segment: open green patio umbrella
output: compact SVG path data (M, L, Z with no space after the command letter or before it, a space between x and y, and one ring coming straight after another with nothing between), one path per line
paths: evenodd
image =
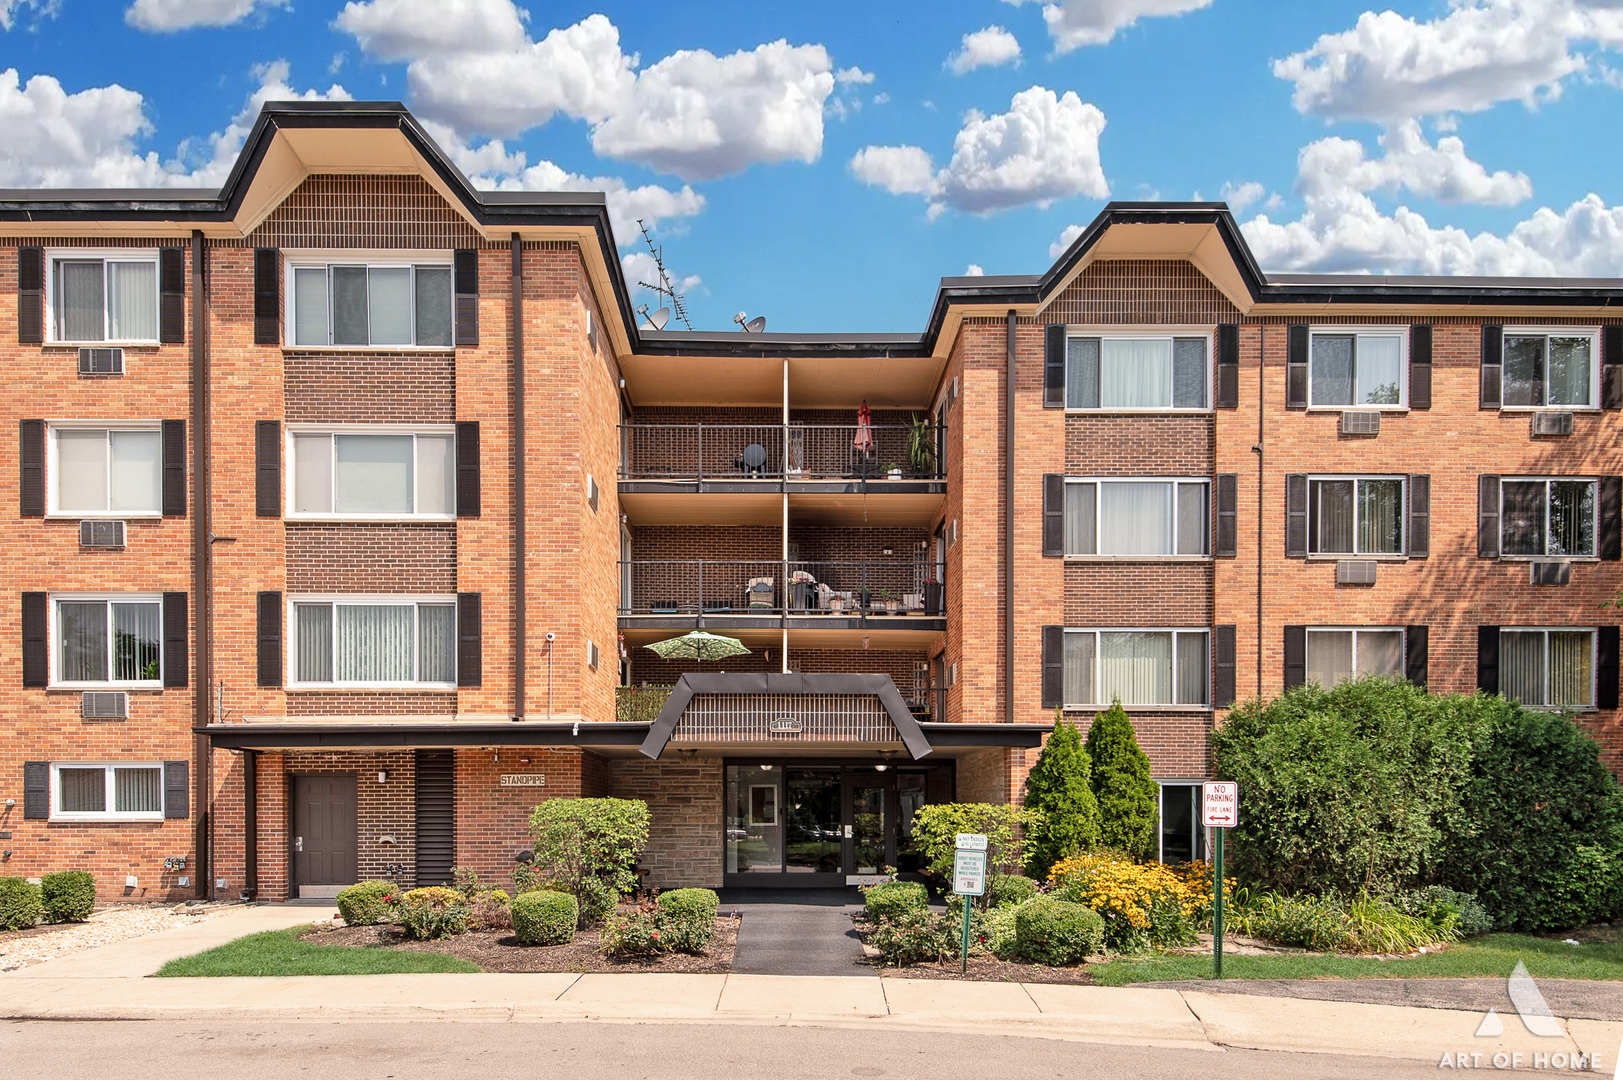
M717 660L738 655L749 654L750 650L737 639L697 630L681 636L644 646L665 659L694 659L702 663L706 660Z

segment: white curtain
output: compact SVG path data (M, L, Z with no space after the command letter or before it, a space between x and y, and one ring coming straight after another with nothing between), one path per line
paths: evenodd
M55 479L58 509L65 513L105 513L108 508L108 451L107 432L102 430L59 430L55 432L57 456Z
M1118 699L1125 705L1172 704L1173 635L1169 633L1100 633L1099 698L1101 703Z
M121 813L156 813L162 810L162 793L161 770L154 768L114 768L114 811Z
M1090 483L1070 483L1065 486L1064 524L1065 530L1064 549L1066 554L1088 555L1097 554L1096 518L1096 484Z
M416 344L423 346L452 346L452 273L449 268L431 267L416 267L415 272L415 308Z
M1395 335L1359 335L1357 342L1356 371L1357 391L1355 401L1359 404L1399 404L1402 383L1401 360L1401 339Z
M104 265L101 261L65 260L57 263L57 274L55 303L58 315L58 336L60 340L72 342L105 340L105 279Z
M1351 631L1309 631L1307 635L1307 661L1306 680L1326 688L1333 687L1353 674L1353 635Z
M1405 673L1402 630L1364 630L1357 633L1357 674L1361 676L1374 675L1392 677L1402 677Z
M158 337L157 316L157 265L151 262L112 262L107 264L109 297L109 339L117 341L156 341Z
M370 345L411 345L413 338L412 300L412 272L410 267L375 267L370 269L368 282L369 301Z
M418 679L423 682L440 683L452 683L456 682L455 631L455 607L451 605L422 605L418 607L419 633L419 664Z
M1095 704L1098 700L1094 693L1094 668L1097 636L1093 633L1071 632L1064 635L1062 679L1063 683L1062 697L1064 704Z
M297 652L295 668L295 680L299 682L324 683L333 681L332 605L328 604L295 605Z
M1100 380L1101 390L1101 406L1105 408L1166 408L1172 403L1172 343L1170 339L1125 339L1107 338L1101 340Z
M335 605L335 674L337 682L413 682L414 612L413 606L355 605Z
M1102 555L1164 555L1170 553L1173 485L1162 482L1145 483L1105 483L1100 486L1099 550Z
M1586 406L1590 404L1591 375L1591 339L1587 337L1552 337L1550 341L1549 384L1549 404Z
M413 509L413 437L409 435L388 436L334 435L334 510L338 513L410 513Z
M1543 631L1507 631L1501 630L1499 642L1499 688L1501 695L1508 699L1516 699L1526 705L1538 706L1546 704L1545 695L1544 661L1545 641Z
M332 435L295 435L293 439L294 467L294 511L301 513L329 513L333 512Z
M160 490L162 465L161 437L159 431L114 431L109 433L111 466L110 500L109 507L113 512L158 512L161 508Z
M416 511L420 513L454 514L455 467L454 439L448 436L416 436L418 486Z
M298 268L294 270L294 292L295 310L294 343L303 346L324 346L329 344L327 268Z
M1565 706L1587 706L1592 704L1593 666L1592 634L1585 631L1550 631L1549 636L1549 696L1547 704Z

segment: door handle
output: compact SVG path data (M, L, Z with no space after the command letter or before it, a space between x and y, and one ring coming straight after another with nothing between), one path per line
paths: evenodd
M296 852L302 852L302 837L295 837L294 846Z
M850 824L844 824L844 838L852 838L853 834L853 826Z

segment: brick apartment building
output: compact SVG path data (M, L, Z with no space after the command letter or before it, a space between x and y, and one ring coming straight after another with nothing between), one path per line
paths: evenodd
M363 877L430 884L462 865L505 880L540 799L581 794L643 798L653 810L648 875L654 885L845 884L890 866L912 867L910 815L926 802L1014 800L1057 706L1082 723L1120 697L1162 784L1162 856L1200 854L1196 784L1210 773L1206 736L1232 701L1361 672L1403 676L1444 692L1480 688L1576 711L1618 768L1618 615L1600 606L1621 584L1623 282L1264 276L1222 204L1114 204L1042 275L944 279L922 333L873 335L651 330L633 309L601 196L474 191L399 104L268 105L221 191L0 192L0 343L19 450L9 504L0 694L7 706L0 874L91 869L106 899L323 895ZM665 661L643 646L699 629L740 639L751 652L725 660Z

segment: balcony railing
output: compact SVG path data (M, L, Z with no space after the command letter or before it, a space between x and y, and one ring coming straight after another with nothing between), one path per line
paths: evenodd
M910 562L679 560L634 560L620 563L622 587L621 615L847 615L878 616L916 614L941 616L944 612L944 588L924 579L929 569Z
M915 463L908 452L911 429L908 425L869 425L870 445L860 449L857 443L858 425L821 425L695 424L622 424L621 478L702 481L706 479L940 479L944 475L939 453L941 428L928 427L928 453Z
M619 686L616 691L616 720L620 722L653 722L676 687L668 685L645 686ZM915 720L945 722L946 692L944 688L930 687L904 691L905 700Z

